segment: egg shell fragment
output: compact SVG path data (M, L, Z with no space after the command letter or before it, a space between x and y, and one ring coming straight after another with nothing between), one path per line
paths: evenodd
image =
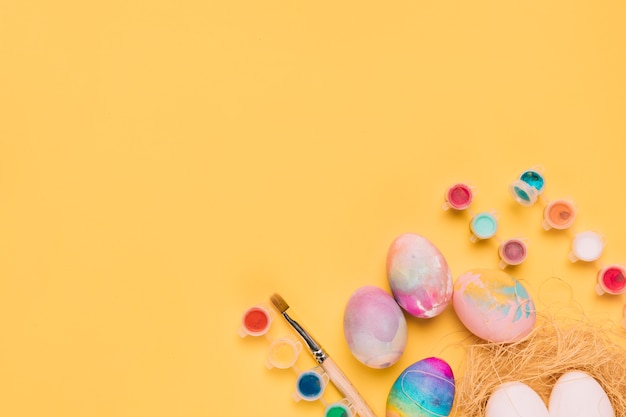
M391 295L382 289L374 286L365 286L356 290L350 298L345 308L343 326L345 339L351 352L357 360L369 367L378 369L388 367L396 363L402 355L406 346L408 333L406 320L402 311Z
M388 395L386 406L386 417L445 417L449 415L452 409L455 395L455 383L452 370L448 363L441 359L434 357L430 357L417 362L406 368L395 381Z
M463 274L456 280L454 285L453 304L455 312L460 320L470 332L487 341L498 343L509 343L521 340L531 332L536 320L536 312L534 303L523 285L515 278L501 270L481 269L474 269Z
M452 299L453 283L447 262L441 252L427 239L421 235L406 233L395 239L390 246L387 257L387 275L392 294L399 305L410 315L421 318L429 318L437 315L444 311Z

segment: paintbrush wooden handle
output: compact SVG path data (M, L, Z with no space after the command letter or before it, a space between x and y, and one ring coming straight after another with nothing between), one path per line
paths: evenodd
M334 384L338 391L346 397L354 407L357 414L362 417L376 417L374 412L365 401L345 375L331 358L327 357L320 366L322 367L329 377L330 381Z

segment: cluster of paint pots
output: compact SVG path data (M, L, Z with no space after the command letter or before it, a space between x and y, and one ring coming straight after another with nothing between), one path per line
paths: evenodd
M522 206L531 206L541 199L544 204L542 226L547 231L552 229L561 230L569 229L574 223L576 216L576 208L573 202L567 199L560 199L548 201L541 197L545 187L545 181L542 168L534 167L523 172L510 184L509 190L514 199ZM604 251L605 239L601 233L593 230L576 233L571 243L571 250L568 257L571 262L583 261L590 262L598 260ZM596 292L600 295L605 293L612 294L620 294L626 291L626 270L623 266L616 264L611 264L600 269L597 275ZM500 243L498 251L500 259L499 267L504 268L510 265L519 265L526 259L528 251L527 242L524 238L512 238ZM471 233L470 240L474 242L479 240L493 238L496 234L498 227L498 220L496 212L485 212L473 214L469 225ZM464 183L455 183L446 190L443 206L445 210L450 209L460 211L469 209L474 195L474 188ZM623 313L626 317L626 307ZM626 328L626 318L624 324Z
M297 376L292 396L295 401L320 401L324 406L324 417L353 417L356 413L354 407L346 398L328 404L324 399L323 395L330 379L323 369L319 366L302 371L298 369L296 363L302 349L301 342L289 336L283 336L275 339L269 336L269 332L273 319L274 311L264 304L257 304L246 309L242 317L241 326L238 333L242 337L252 336L257 337L264 336L269 342L269 346L265 364L268 369L292 369Z

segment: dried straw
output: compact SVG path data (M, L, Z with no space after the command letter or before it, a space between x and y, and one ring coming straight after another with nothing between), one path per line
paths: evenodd
M549 396L556 381L564 373L571 370L577 370L585 372L596 379L606 392L614 408L616 417L626 417L626 356L624 331L609 323L601 324L594 323L585 318L574 320L570 318L546 314L538 315L537 323L531 334L522 341L510 344L488 343L473 337L470 341L457 385L455 416L472 417L484 417L487 402L492 391L501 383L512 381L520 381L531 387L548 403Z

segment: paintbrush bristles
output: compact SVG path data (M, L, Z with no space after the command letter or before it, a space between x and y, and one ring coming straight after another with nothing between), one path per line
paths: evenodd
M274 306L281 314L285 312L289 307L289 306L286 302L279 294L275 293L270 298L270 300Z

